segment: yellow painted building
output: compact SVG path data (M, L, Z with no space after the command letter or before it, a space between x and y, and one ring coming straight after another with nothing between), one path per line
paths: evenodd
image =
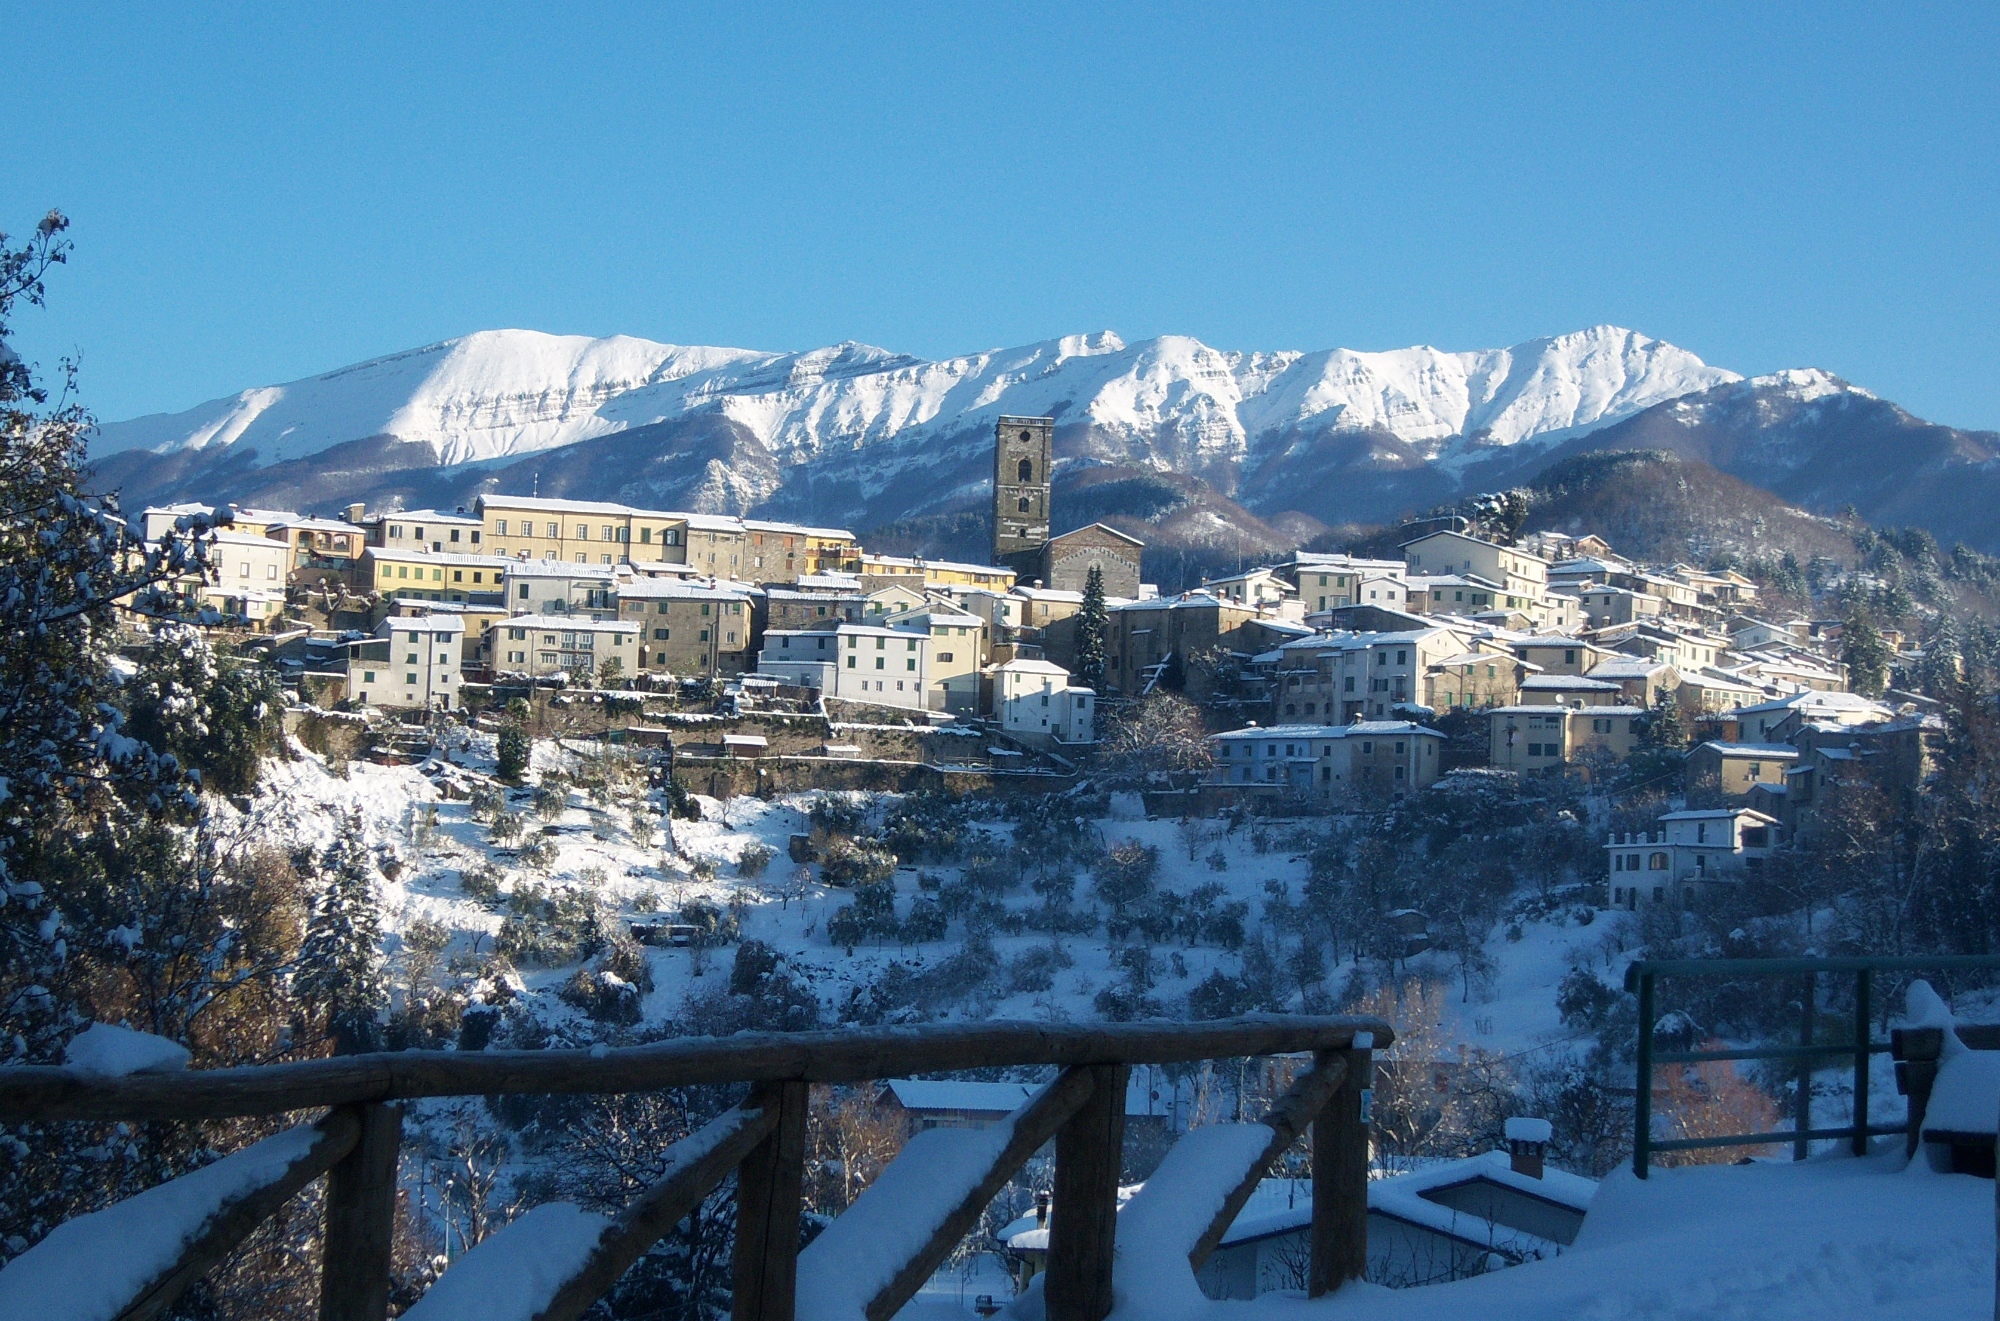
M792 581L803 575L858 568L859 547L851 531L722 516L650 510L613 503L532 497L486 495L477 501L484 543L495 553L514 558L591 564L646 563L683 564L716 577L753 581Z

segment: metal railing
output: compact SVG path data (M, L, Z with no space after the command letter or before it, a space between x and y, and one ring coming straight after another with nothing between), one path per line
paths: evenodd
M997 1154L987 1133L937 1128L911 1141L958 1144L951 1161L926 1163L939 1204L919 1210L891 1203L911 1224L898 1238L896 1270L865 1288L867 1321L889 1321L935 1271L1034 1152L1053 1142L1055 1190L1042 1298L1050 1321L1100 1321L1109 1312L1129 1067L1297 1053L1312 1057L1262 1120L1263 1142L1215 1168L1213 1214L1186 1246L1190 1269L1200 1269L1272 1163L1309 1132L1314 1188L1308 1294L1326 1294L1365 1269L1368 1141L1365 1113L1374 1050L1394 1041L1388 1024L1369 1017L1265 1017L1193 1023L1054 1024L1007 1022L682 1039L620 1049L377 1053L278 1065L105 1077L59 1067L0 1068L0 1122L205 1120L315 1110L301 1126L180 1179L186 1201L203 1205L175 1259L144 1266L115 1314L122 1321L158 1316L291 1197L318 1177L327 1179L320 1321L383 1321L388 1310L403 1102L423 1097L650 1091L708 1084L751 1083L748 1097L669 1150L661 1178L608 1220L587 1253L552 1259L519 1309L544 1321L579 1318L645 1253L733 1173L736 1203L732 1313L736 1321L791 1321L798 1290L881 1250L846 1242L881 1230L881 1216L835 1217L802 1263L800 1245L808 1086L1025 1064L1062 1070L1004 1121L1009 1136ZM33 1310L50 1262L32 1263L40 1244L0 1269L0 1302ZM115 1227L85 1215L45 1239L56 1255L119 1251ZM482 1261L475 1247L440 1277L468 1271L476 1292L499 1257L537 1253L535 1241L515 1241Z
M1638 1024L1633 1167L1636 1177L1647 1178L1652 1153L1735 1146L1763 1146L1790 1140L1795 1161L1804 1159L1813 1140L1850 1139L1855 1155L1865 1154L1869 1137L1909 1133L1909 1122L1877 1126L1869 1123L1870 1057L1891 1051L1891 1042L1872 1039L1872 975L1877 972L2000 970L2000 956L1956 956L1637 960L1626 969L1625 989L1638 995ZM1801 999L1801 1042L1796 1045L1660 1052L1655 1049L1656 983L1659 978L1720 977L1802 977L1808 981ZM1653 1066L1758 1060L1797 1060L1799 1068L1792 1129L1760 1133L1663 1139L1652 1136ZM1853 1059L1852 1123L1838 1127L1811 1127L1811 1079L1814 1061L1843 1058ZM1818 979L1822 974L1850 974L1856 976L1851 1037L1845 1043L1815 1041Z

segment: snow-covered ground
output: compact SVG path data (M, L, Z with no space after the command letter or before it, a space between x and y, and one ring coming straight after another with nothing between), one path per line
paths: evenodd
M1396 1292L1358 1285L1315 1303L1269 1295L1253 1303L1209 1303L1178 1289L1122 1293L1118 1317L1153 1320L1252 1307L1274 1314L1397 1318L1968 1317L1990 1312L1994 1272L1992 1183L1901 1167L1898 1160L1833 1158L1805 1163L1659 1170L1644 1184L1622 1170L1606 1181L1575 1248L1557 1257L1457 1283ZM806 829L811 798L700 800L703 820L671 822L680 855L632 838L633 808L657 815L658 796L594 805L578 790L554 820L555 858L530 872L492 845L464 802L447 802L419 769L354 764L338 775L309 754L271 767L251 813L276 843L322 846L342 813L357 812L372 843L402 863L381 894L392 933L424 917L454 933L448 953L489 949L502 916L462 887L465 872L492 864L505 874L504 886L589 887L627 919L664 917L696 898L740 911L743 935L774 945L833 1010L891 960L931 963L960 948L960 939L846 951L827 942L826 921L852 894L816 883L789 894L788 837ZM1589 966L1614 983L1622 969L1621 915L1601 913L1591 922L1523 922L1515 939L1504 922L1487 944L1494 971L1465 999L1455 982L1443 1009L1442 1039L1522 1059L1568 1041L1554 1008L1554 988L1571 966ZM1267 826L1261 852L1247 829L1198 841L1193 860L1180 823L1119 815L1094 823L1110 847L1131 839L1160 849L1160 886L1183 891L1211 881L1250 905L1252 931L1269 882L1300 886L1307 864L1283 822ZM1095 992L1116 979L1106 940L1098 935L1060 938L1072 961L1046 990L1009 992L972 1012L1024 1018L1091 1018ZM902 1315L961 1318L981 1293L1033 1316L1036 1294L1010 1304L1011 1284L996 1260L974 1259L968 1268L944 1270ZM730 954L650 948L654 987L642 1004L646 1024L668 1021L694 993L726 976ZM1215 968L1235 971L1240 956L1217 948L1162 948L1155 996L1170 1005ZM737 860L754 842L775 855L761 878L738 877ZM532 995L559 985L569 969L521 969L521 988ZM920 870L950 880L954 867L898 870L899 911L917 894ZM1051 939L1033 932L994 938L1002 961ZM1877 1116L1901 1110L1886 1068L1877 1071ZM573 755L551 744L536 745L536 771L560 770ZM1847 1099L1834 1094L1817 1103L1816 1119L1838 1123ZM557 1018L578 1012L540 994L537 1010ZM491 754L490 740L458 758L477 767ZM996 819L978 825L1004 838L1010 827ZM1844 1075L1831 1070L1821 1079L1836 1094ZM1024 886L1009 904L1037 903Z
M1656 1170L1644 1183L1622 1170L1605 1179L1574 1248L1556 1257L1454 1283L1400 1291L1358 1285L1314 1303L1268 1296L1254 1304L1259 1316L1396 1321L1647 1319L1651 1321L1832 1321L1969 1321L1992 1316L1995 1279L1994 1187L1990 1180L1934 1173L1919 1161L1906 1170L1899 1156L1827 1157L1805 1162ZM1123 1309L1116 1316L1163 1321L1162 1313L1140 1306Z

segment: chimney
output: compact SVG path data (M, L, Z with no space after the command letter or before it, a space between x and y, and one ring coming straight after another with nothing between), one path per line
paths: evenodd
M1505 1120L1505 1134L1510 1156L1510 1166L1514 1173L1540 1180L1544 1176L1545 1149L1553 1131L1550 1122L1544 1119L1515 1117Z
M1048 1222L1050 1203L1049 1193L1043 1192L1036 1195L1035 1202L1037 1226L1046 1228Z
M359 524L365 514L365 504L357 502L349 504L346 509L346 521L351 524Z

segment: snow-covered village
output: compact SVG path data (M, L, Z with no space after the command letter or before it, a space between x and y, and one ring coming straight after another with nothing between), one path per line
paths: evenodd
M47 66L120 89L69 155L24 147L19 180L66 205L0 221L0 1321L892 1321L2000 1318L1995 1173L2000 1116L2000 438L1923 420L1875 390L1965 417L2000 408L1802 309L1734 336L1743 285L1629 253L1556 299L1479 286L1509 316L1463 315L1435 257L1376 235L1342 260L1363 283L1332 301L1284 243L1241 321L1192 269L1159 305L1135 300L1154 275L1086 236L1098 208L1170 246L1189 211L1115 177L1154 148L1043 142L1043 113L985 70L1020 34L967 14L921 42L884 19L794 11L784 21L526 13L489 47L436 15L344 19L246 33L148 32L94 16L75 51L23 26ZM1169 39L1101 14L1070 35L1112 65L1152 42L1250 143L1275 116L1348 131L1397 114L1209 80L1216 60L1431 90L1457 133L1484 133L1519 91L1400 17L1355 14L1388 63L1352 71L1347 28L1302 9L1283 36L1211 15ZM1187 333L1070 333L1081 317L1198 325L1211 340L1407 332L1364 311L1403 298L1481 350L1218 350ZM1357 207L1424 224L1408 195L1355 193L1390 157L1334 165L1270 143L1242 149L1319 209L1297 233L1333 233ZM1697 113L1665 55L1706 34L1634 15L1632 31L1560 39L1616 71L1581 125L1638 82ZM966 211L849 120L893 111L911 141L960 132L969 109L1015 128L943 182L992 199ZM414 186L388 143L429 158L440 144L542 179L551 199ZM161 78L281 49L295 77L171 108ZM530 296L501 254L519 205L586 265ZM579 116L634 165L588 215L543 210L575 183ZM1647 171L1577 186L1671 197L1705 258L1742 231ZM805 160L880 183L837 208L768 183ZM1828 139L1911 170L1910 123L1890 117ZM1079 65L1061 96L1084 123L1141 92ZM1209 125L1193 100L1146 89L1171 160ZM1084 178L1065 222L994 168L1041 180L1054 161ZM216 223L231 255L164 271L145 225L188 247ZM380 206L398 238L339 248L324 217ZM701 126L732 144L693 174L655 149ZM1030 215L1073 291L1008 253ZM824 334L843 316L937 353L921 356ZM681 340L477 328L534 321L680 335ZM1629 308L1742 370L1610 322ZM1590 266L1538 223L1520 259ZM1879 58L1942 61L1926 34L1896 29ZM1760 143L1768 114L1728 92L1729 132ZM961 353L986 318L1020 347ZM898 266L940 242L966 270ZM1480 46L1547 53L1497 26Z

